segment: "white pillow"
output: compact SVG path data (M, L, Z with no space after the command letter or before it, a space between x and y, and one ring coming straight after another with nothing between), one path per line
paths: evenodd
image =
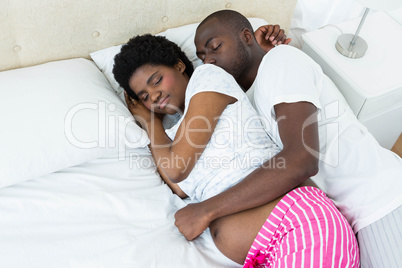
M137 126L125 105L115 93L103 75L92 61L84 59L73 59L48 63L32 67L17 69L0 73L0 120L1 124L0 141L0 188L53 172L94 159L109 153L124 153L125 146L134 147L145 147L149 142L146 132Z
M156 35L165 36L169 40L176 43L183 51L189 59L193 64L195 68L202 64L202 62L196 55L196 51L194 43L194 38L196 29L199 23L192 24L186 25L180 27L169 29ZM124 90L119 85L115 79L112 72L114 63L114 59L115 55L119 53L122 45L118 45L100 50L92 53L90 55L93 60L99 68L104 74L118 95L124 100ZM268 24L264 19L256 18L248 18L254 30L258 29L260 26Z

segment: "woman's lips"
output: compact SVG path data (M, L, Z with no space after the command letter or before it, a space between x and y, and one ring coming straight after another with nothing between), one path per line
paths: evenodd
M165 108L169 101L169 96L167 96L163 98L159 101L159 109L161 109L161 110Z

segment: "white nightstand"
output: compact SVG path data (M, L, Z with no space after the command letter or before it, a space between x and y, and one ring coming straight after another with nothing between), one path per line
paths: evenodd
M368 43L368 49L365 55L359 59L351 59L339 54L335 47L336 40L341 33L336 27L330 26L311 32L307 33L302 36L304 43L302 49L321 66L323 70L333 81L345 97L356 116L368 129L383 147L390 149L402 131L402 25L383 12L373 12L368 15L359 35ZM344 33L350 33L354 34L361 19L357 19L337 25Z

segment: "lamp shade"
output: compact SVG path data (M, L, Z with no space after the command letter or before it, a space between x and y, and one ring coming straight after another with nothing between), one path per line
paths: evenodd
M402 0L356 0L365 7L375 10L392 10L396 9L401 6L402 6Z

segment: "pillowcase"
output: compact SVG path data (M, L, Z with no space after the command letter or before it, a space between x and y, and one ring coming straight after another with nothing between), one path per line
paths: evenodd
M70 60L52 62L32 67L0 72L0 119L2 131L0 133L0 188L50 173L100 157L108 153L124 153L126 146L133 148L146 146L149 142L146 132L136 125L133 118L125 105L113 90L107 80L92 61L84 59L74 59Z
M183 51L189 59L193 64L195 68L202 64L202 62L196 55L196 49L194 43L195 32L197 27L199 23L185 25L180 27L172 28L158 34L157 35L161 36L165 36L169 40L176 43ZM124 100L124 90L119 85L115 79L112 70L113 70L114 60L115 55L119 53L122 45L118 45L100 50L92 53L90 55L93 60L106 77L110 83L117 94ZM256 18L248 18L254 30L258 29L260 26L269 24L264 19Z

